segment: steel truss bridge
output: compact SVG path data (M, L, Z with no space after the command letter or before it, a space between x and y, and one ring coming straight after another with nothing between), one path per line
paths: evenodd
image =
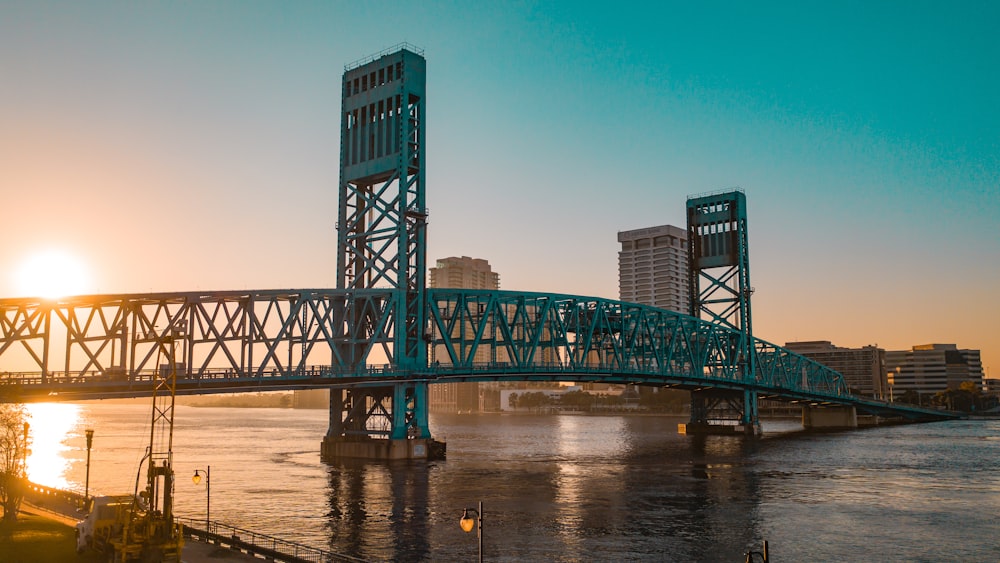
M567 381L635 384L694 390L717 389L756 393L759 397L816 406L849 405L864 413L920 420L947 418L942 412L863 399L849 394L842 375L808 358L755 338L756 370L751 378L742 375L738 332L717 323L652 307L592 297L555 294L480 290L426 289L427 332L423 336L434 360L422 366L401 366L394 351L395 318L406 297L399 290L301 290L235 291L81 296L55 301L35 299L0 299L0 401L68 401L99 398L151 396L158 371L174 370L178 395L320 388L335 386L383 386L400 382L499 381ZM174 347L173 367L164 357L162 344L170 339Z
M864 413L921 420L947 418L945 413L861 399L850 395L841 375L804 357L752 336L746 202L742 191L688 199L688 249L691 316L630 303L571 295L426 288L426 62L418 49L403 45L347 66L343 75L336 289L202 292L79 296L56 301L0 298L0 401L73 400L112 397L163 396L166 381L179 394L331 388L330 426L321 450L330 457L425 458L434 444L428 426L427 385L441 382L538 380L625 383L692 390L691 425L706 425L719 418L711 412L735 411L742 426L758 426L758 397L821 406L848 406Z

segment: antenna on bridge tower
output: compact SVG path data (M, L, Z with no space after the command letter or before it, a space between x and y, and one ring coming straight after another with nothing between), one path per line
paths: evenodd
M740 425L746 433L760 434L757 407L757 395L752 385L756 378L756 355L752 333L751 296L753 289L750 284L746 200L744 192L738 190L690 197L687 201L689 280L691 300L691 315L728 327L733 331L731 340L709 356L708 367L725 372L731 377L747 383L741 401L734 401L731 393L708 391L692 393L691 423L687 427L689 431L703 428L709 433L713 427L710 412L726 402L740 414Z
M405 43L346 66L343 78L337 262L337 289L353 291L353 307L347 310L346 301L341 310L343 321L335 323L334 330L342 360L356 371L364 369L374 348L385 354L390 377L404 376L427 366L427 343L425 336L426 233L425 176L425 103L426 63L421 50ZM379 387L332 388L330 426L323 445L324 457L359 456L356 443L373 438L388 438L391 450L408 450L406 457L425 457L426 449L414 438L430 440L427 419L427 384L412 382L412 378L398 377L402 383ZM382 457L378 455L359 454L363 457Z

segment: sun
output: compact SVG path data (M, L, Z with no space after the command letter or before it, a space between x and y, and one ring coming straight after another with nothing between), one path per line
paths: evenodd
M23 262L15 275L15 283L18 293L23 296L38 297L54 299L87 293L89 288L89 278L82 262L74 256L62 250L47 250L33 255Z

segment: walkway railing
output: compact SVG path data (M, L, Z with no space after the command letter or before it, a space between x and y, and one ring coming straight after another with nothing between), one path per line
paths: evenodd
M61 514L69 514L71 510L85 510L86 499L84 495L75 492L49 487L27 481L24 498L36 506Z
M292 563L312 562L316 563L339 562L363 562L363 559L319 549L214 521L209 522L209 531L200 528L205 524L204 520L188 518L177 518L184 526L184 534L212 544L226 546L233 549L264 557L270 560Z

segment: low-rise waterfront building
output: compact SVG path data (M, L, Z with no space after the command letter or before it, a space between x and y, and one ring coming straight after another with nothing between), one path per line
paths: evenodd
M887 351L885 360L887 375L893 396L897 397L907 391L915 391L918 395L933 394L950 389L958 389L963 382L971 382L979 389L983 389L984 379L980 351L972 349L959 349L956 344L925 344L913 346L910 350L894 351Z
M984 378L983 383L983 387L984 391L988 394L995 395L1000 395L1000 379L994 378Z
M873 398L888 399L887 373L885 367L885 350L873 345L856 348L845 348L836 346L829 341L786 342L785 348L814 360L842 374L851 392L856 395Z

